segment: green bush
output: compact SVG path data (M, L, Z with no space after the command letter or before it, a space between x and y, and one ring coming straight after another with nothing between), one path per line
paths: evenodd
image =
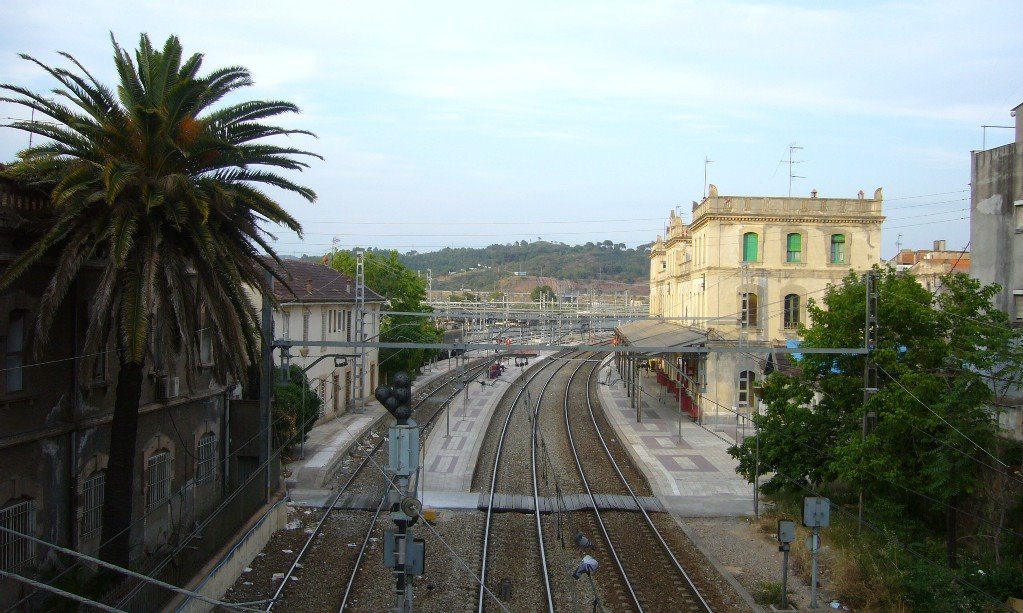
M291 365L289 369L287 383L280 383L281 375L280 369L276 369L274 377L275 384L272 408L275 446L284 446L288 448L300 442L299 433L304 437L313 426L320 413L322 401L314 389L309 387L307 377L297 365ZM305 385L304 404L302 386Z

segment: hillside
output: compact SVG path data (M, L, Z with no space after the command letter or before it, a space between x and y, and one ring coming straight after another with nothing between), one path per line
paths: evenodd
M402 264L425 275L427 270L432 270L433 287L435 291L470 289L481 291L526 292L541 284L549 284L559 292L593 291L610 292L627 290L636 295L648 294L649 245L642 245L634 249L608 241L575 246L545 241L512 243L505 245L492 245L485 248L450 248L424 253L413 251L398 255ZM319 256L305 256L302 258L319 260Z
M649 272L648 245L629 250L624 244L615 244L609 241L574 246L544 241L528 243L524 241L505 245L494 245L484 248L449 248L427 253L410 252L399 256L402 262L414 270L433 270L434 290L455 289L470 287L480 289L508 289L497 285L506 285L517 277L537 277L558 279L570 282L636 284L647 285Z

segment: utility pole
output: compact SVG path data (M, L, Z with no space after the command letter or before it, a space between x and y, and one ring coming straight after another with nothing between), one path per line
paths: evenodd
M365 397L365 366L366 358L365 305L365 285L364 250L359 247L356 251L356 276L355 280L356 306L355 337L360 344L358 357L354 368L356 381L354 392L360 402L352 404L357 407L355 412L362 413L365 409L363 401Z
M418 520L423 504L416 496L416 488L411 486L411 479L419 470L420 447L419 428L415 421L410 419L411 378L404 372L395 374L393 387L380 385L375 392L375 397L396 419L396 424L389 429L389 461L388 470L394 474L393 488L388 489L388 499L392 520L398 529L385 531L384 546L384 565L391 568L395 581L395 613L411 613L413 597L413 577L423 575L425 558L425 545L423 540L413 538L412 527Z
M801 150L804 148L791 143L789 147L789 154L787 162L789 167L788 198L791 198L792 194L792 181L796 178L805 178L804 176L794 175L794 164L802 163L802 160L794 160L793 157L794 150ZM785 163L785 160L781 161Z
M272 435L271 430L271 408L273 356L272 358L273 343L272 294L274 286L274 278L268 270L265 274L267 285L266 292L262 297L261 328L261 370L259 396L259 413L260 431L263 437L259 444L259 451L258 455L260 466L264 467L265 474L263 495L265 503L269 501L271 489L271 484L269 460L271 452Z
M863 400L864 410L861 439L863 443L876 424L877 418L876 412L868 411L868 404L870 399L877 390L877 370L870 353L876 348L878 340L877 298L877 289L873 271L868 271L865 275L865 320L864 347L867 351L865 358L863 381ZM862 529L864 522L864 492L861 484L859 495L858 516L858 529Z
M427 302L433 301L432 290L432 269L427 268Z

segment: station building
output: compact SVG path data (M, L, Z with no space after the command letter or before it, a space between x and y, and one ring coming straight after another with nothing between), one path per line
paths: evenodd
M770 348L797 346L799 325L806 323L807 300L822 297L828 285L838 284L851 271L862 273L881 263L882 190L878 188L870 199L861 190L855 198L820 198L815 189L809 197L720 196L717 187L710 184L707 198L693 205L690 224L672 211L664 237L658 236L650 252L650 321L622 325L616 332L619 344L679 348L673 352L633 356L639 360L620 360L627 382L635 378L630 368L647 365L658 371L658 381L679 398L680 406L705 423L735 423L737 414L748 414L755 405L756 384L773 365Z

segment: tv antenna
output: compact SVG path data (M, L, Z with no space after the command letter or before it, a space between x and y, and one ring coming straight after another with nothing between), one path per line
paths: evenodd
M706 198L707 196L707 172L709 164L714 162L714 160L710 160L709 158L705 156L704 165L704 176L703 197Z
M793 155L795 150L801 150L804 148L793 143L788 146L789 152L787 163L788 163L789 167L788 197L791 198L792 192L792 185L793 179L800 178L805 178L804 176L796 175L794 173L794 164L802 163L802 160L794 160ZM782 160L783 163L787 161Z

